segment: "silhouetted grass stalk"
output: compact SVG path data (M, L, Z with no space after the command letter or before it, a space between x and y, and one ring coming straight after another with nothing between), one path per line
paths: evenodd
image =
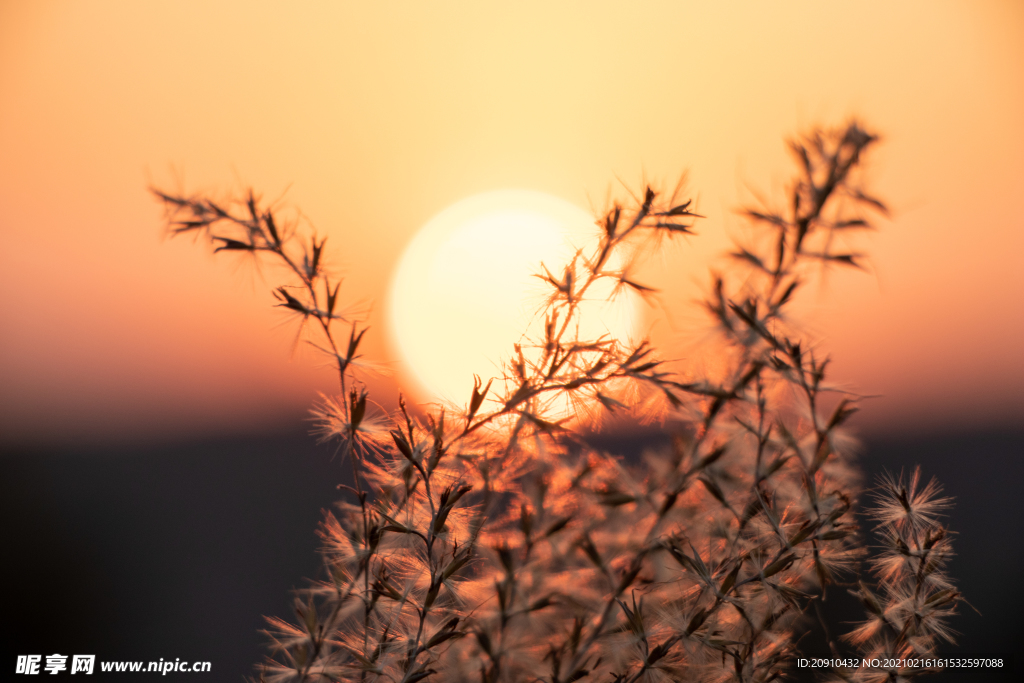
M296 221L285 223L251 193L238 204L154 191L167 208L170 232L204 234L222 251L242 252L283 263L295 281L273 290L279 305L308 323L309 342L332 360L338 372L339 395L324 398L313 412L322 438L336 440L353 467L354 489L320 527L327 578L298 597L295 623L271 618L272 657L259 672L263 681L549 681L774 680L787 669L795 652L794 631L809 605L862 557L851 510L859 489L842 426L855 410L855 397L835 392L825 381L828 361L806 345L785 314L795 295L820 264L861 268L861 254L835 248L845 234L869 228L865 212L886 210L857 184L861 155L876 139L855 123L835 132L816 131L790 145L800 165L784 210L747 210L757 236L731 253L733 267L715 278L705 306L715 323L726 371L705 377L670 371L645 340L633 346L607 338L579 339L580 303L599 280L648 296L652 290L612 263L630 263L657 238L693 233L691 203L648 187L630 203L613 205L597 223L596 245L561 268L538 274L550 287L544 337L516 345L497 384L476 378L465 408L439 407L420 420L400 400L397 415L379 415L354 372L366 328L338 306L339 283L324 273L325 238L305 234ZM933 515L943 504L914 477L910 485L888 480L878 514L890 546L876 563L886 596L880 600L862 583L859 591L872 617L849 638L871 651L930 653L949 632L944 623L959 597L941 571L950 539ZM586 444L575 421L553 417L551 404L560 397L585 412L597 406L643 419L648 412L683 423L669 448L645 452L643 466L631 466ZM850 680L871 680L877 672L839 672ZM901 672L880 680L900 680L920 672Z

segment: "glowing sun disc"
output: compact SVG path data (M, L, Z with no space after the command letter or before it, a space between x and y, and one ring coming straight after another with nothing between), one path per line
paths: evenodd
M454 204L429 220L406 247L392 278L389 297L389 321L394 344L417 386L409 388L420 399L449 401L462 407L468 401L475 373L484 379L501 376L501 360L510 357L515 343L542 337L543 321L538 314L552 288L534 275L542 272L542 261L557 277L579 248L590 254L598 242L594 217L569 202L540 192L525 190L500 190L475 195ZM633 336L635 321L633 300L623 296L610 303L605 300L612 290L610 286L592 290L581 308L580 338L594 339L605 333L623 341Z

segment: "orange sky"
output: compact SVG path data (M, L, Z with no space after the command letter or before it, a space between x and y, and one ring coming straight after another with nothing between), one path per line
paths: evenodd
M893 206L895 217L865 243L874 257L871 276L834 273L803 309L813 331L834 355L836 379L859 392L884 395L866 406L860 425L867 431L1018 423L1024 412L1024 24L1021 2L680 2L448 3L56 2L0 1L0 431L9 439L46 443L159 438L282 426L300 416L330 377L309 353L291 354L294 332L271 307L266 280L187 241L161 241L159 209L145 191L147 183L223 192L249 183L272 197L283 191L332 240L350 298L375 302L369 351L382 360L394 359L381 309L388 279L405 243L434 213L473 193L508 187L532 188L599 209L616 178L674 180L684 169L704 215L698 239L662 255L647 277L666 291L667 316L651 315L653 335L670 356L685 347L689 301L713 257L743 225L731 210L755 190L780 191L791 169L781 139L806 126L859 116L885 137L870 163L874 189Z

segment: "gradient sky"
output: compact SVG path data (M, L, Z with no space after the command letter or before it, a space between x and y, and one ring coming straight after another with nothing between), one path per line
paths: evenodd
M782 139L812 124L839 124L855 114L885 139L870 159L872 186L895 212L864 244L873 256L871 274L831 273L800 310L815 338L835 356L835 379L858 392L882 395L866 404L860 428L875 432L1019 424L1024 413L1024 4L1018 2L675 2L447 3L61 2L4 0L0 4L0 428L6 439L44 443L157 439L284 426L304 414L317 390L330 388L330 375L309 352L292 353L294 330L270 305L274 271L259 273L184 240L161 240L161 214L146 185L225 193L249 185L297 205L330 240L350 299L374 302L368 351L380 360L394 359L382 307L388 280L406 242L432 216L457 200L485 190L518 187L548 192L585 207L603 208L608 191L648 179L672 184L683 170L701 211L700 237L658 256L646 280L665 289L665 310L648 316L653 336L668 356L684 354L692 321L687 309L715 256L744 225L732 210L758 192L777 196L792 170ZM389 379L375 389L382 400L397 390Z

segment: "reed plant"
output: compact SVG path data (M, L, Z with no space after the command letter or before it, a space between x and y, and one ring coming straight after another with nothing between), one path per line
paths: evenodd
M752 238L736 247L712 281L703 307L716 327L714 372L676 366L660 359L649 342L579 337L580 305L601 281L649 296L652 290L621 268L660 240L694 234L693 203L651 187L611 207L597 220L593 244L565 264L546 264L539 275L549 286L543 337L515 344L499 379L467 378L467 401L417 413L400 398L393 414L379 409L357 374L366 327L341 305L338 281L326 267L326 239L249 193L237 202L153 190L165 207L171 234L201 234L221 250L282 263L290 279L273 290L277 305L300 320L309 342L330 359L339 380L336 396L324 396L312 411L319 437L337 443L355 482L320 525L324 574L296 598L294 620L269 619L270 656L257 670L260 682L295 681L546 681L771 681L792 669L801 630L830 585L853 587L868 609L868 619L847 641L867 653L928 654L952 634L946 623L960 597L942 571L951 540L937 516L946 503L918 477L885 480L875 510L887 547L872 561L882 589L853 581L867 552L853 516L861 481L852 459L857 444L843 429L858 400L828 383L829 359L803 337L789 314L793 300L824 266L862 268L864 256L840 246L886 208L861 187L862 157L877 139L855 122L838 129L813 131L789 143L798 167L782 207L747 209ZM635 462L596 447L586 437L587 416L597 411L617 413L624 421L657 418L671 434L670 446L647 449ZM833 675L848 680L906 680L925 671L836 669ZM576 409L568 418L557 406L567 403Z

